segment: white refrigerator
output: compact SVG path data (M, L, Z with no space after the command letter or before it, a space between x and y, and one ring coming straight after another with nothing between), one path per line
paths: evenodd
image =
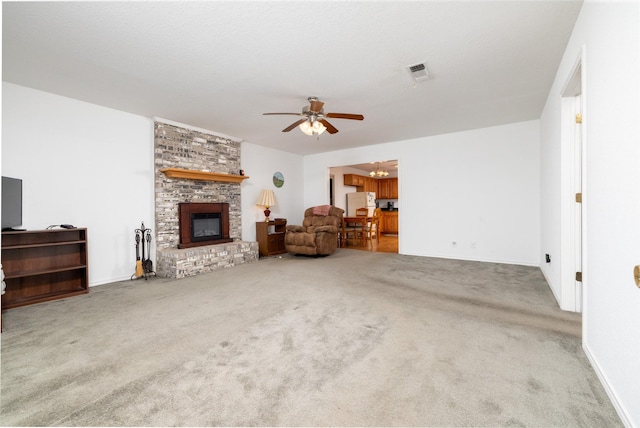
M356 192L354 193L347 193L347 216L356 216L356 209L365 207L368 208L368 215L372 216L375 208L376 208L376 192Z

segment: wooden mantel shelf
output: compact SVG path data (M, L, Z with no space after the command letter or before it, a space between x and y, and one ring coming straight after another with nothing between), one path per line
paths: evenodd
M168 178L179 178L206 181L213 181L235 183L240 183L244 180L250 178L247 176L236 175L221 173L209 172L176 168L166 168L159 171L163 172Z

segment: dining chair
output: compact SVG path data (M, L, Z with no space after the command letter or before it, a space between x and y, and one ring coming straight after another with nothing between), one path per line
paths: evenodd
M341 231L341 246L344 247L348 245L350 240L355 244L359 237L357 228L351 224L346 223Z
M375 235L376 242L379 243L379 233L380 227L381 209L375 207L373 215L369 220L366 225L364 232L364 236L367 241L373 243L373 238Z
M358 222L356 223L347 223L343 229L343 237L345 241L345 245L351 239L354 245L358 245L361 241L364 246L365 233L365 229L362 223ZM361 208L356 208L356 217L366 217L368 213L368 209L365 207Z
M366 216L368 215L368 208L364 207L360 208L357 208L356 211L356 215L357 217Z

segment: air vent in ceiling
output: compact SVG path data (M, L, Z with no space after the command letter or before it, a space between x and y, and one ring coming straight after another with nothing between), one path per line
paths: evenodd
M410 75L414 80L414 81L419 82L424 80L428 80L430 77L426 66L423 61L422 63L407 66L406 68Z

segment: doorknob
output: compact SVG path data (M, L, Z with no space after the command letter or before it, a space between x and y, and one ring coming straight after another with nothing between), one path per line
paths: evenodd
M640 265L636 265L634 268L634 277L635 283L638 288L640 288Z

